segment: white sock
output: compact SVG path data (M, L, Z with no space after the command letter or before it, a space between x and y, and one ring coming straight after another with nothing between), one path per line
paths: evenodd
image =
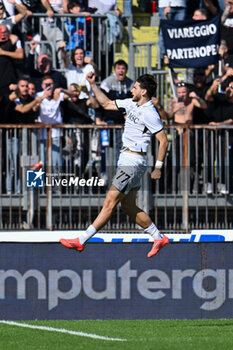
M146 233L149 233L152 237L154 239L162 239L164 235L161 233L160 232L154 223L152 223L151 226L147 227L149 228L144 229L145 234Z
M83 245L86 241L90 239L97 231L93 225L90 225L84 233L79 237L80 243L81 244Z

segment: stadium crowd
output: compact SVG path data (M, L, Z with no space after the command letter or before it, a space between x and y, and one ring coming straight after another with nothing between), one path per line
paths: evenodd
M120 11L115 0L108 1L46 0L1 0L0 7L0 110L1 124L31 124L36 123L63 124L95 124L99 125L116 124L124 124L124 115L120 112L109 113L102 109L93 95L85 75L94 70L101 79L100 89L111 99L123 99L131 96L133 81L127 76L128 64L121 59L113 63L113 71L107 76L103 76L103 67L99 67L95 62L95 52L90 52L89 42L91 15L95 13L100 14L107 14L110 22L115 21L122 23ZM233 118L233 0L194 0L159 0L157 4L160 18L165 19L181 20L185 19L204 20L222 11L221 20L221 42L219 48L219 55L222 67L220 72L217 65L188 70L188 81L181 81L174 75L174 81L177 91L177 98L172 99L169 103L167 109L160 104L158 98L153 99L154 104L165 123L173 123L177 125L195 124L224 125L232 125ZM81 164L80 156L85 158L85 165L88 159L84 145L87 134L82 141L79 129L74 129L71 139L73 150L73 156L76 166ZM52 133L53 147L53 167L58 167L62 165L59 155L59 146L62 133L59 129L53 129ZM104 155L106 147L113 143L113 138L103 129L101 133L101 151L102 157L101 172L105 172L105 164ZM40 158L44 163L46 144L46 135L41 132L41 153ZM55 49L55 57L47 47L43 50L42 41L51 42ZM74 17L54 18L54 14L76 14L80 17ZM163 64L168 63L163 47L163 39L160 33L160 46L164 55ZM230 132L230 158L233 159L233 140ZM210 179L206 185L206 192L211 194L213 190ZM32 14L44 13L44 17L40 20L36 16L32 21ZM220 190L222 194L228 193L224 182ZM123 1L128 10L133 5L128 1ZM29 52L25 51L25 41L29 41ZM38 34L41 23L43 29L42 33ZM118 35L122 34L118 26ZM97 30L96 39L100 35ZM77 24L79 29L77 33Z

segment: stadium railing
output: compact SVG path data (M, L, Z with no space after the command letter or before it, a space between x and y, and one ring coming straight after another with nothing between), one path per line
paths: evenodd
M106 193L116 169L117 160L121 147L122 126L115 126L51 125L31 124L33 125L0 125L0 155L3 161L0 165L0 229L28 228L43 229L82 229L94 219L102 206ZM142 186L138 195L138 205L146 210L164 231L187 232L191 229L198 228L232 228L232 206L233 170L231 137L233 130L233 126L217 127L203 125L181 126L166 125L165 129L169 136L169 146L162 177L159 181L151 181L150 174L156 161L157 143L154 139L148 151L149 172L143 177ZM139 230L137 226L117 208L112 220L106 225L105 230L125 230L130 232ZM57 128L61 130L58 144L53 147L52 128ZM44 177L34 178L39 171L35 164L43 160L42 172ZM42 143L40 132L43 128L46 132L45 150L42 152ZM105 130L108 134L108 146L101 141L101 130ZM59 161L54 164L55 155ZM31 169L37 169L36 173Z
M24 19L21 24L21 32L25 47L26 54L28 51L29 39L30 41L28 34L31 27L33 33L32 38L37 34L39 34L40 40L39 45L44 46L44 50L40 52L48 54L53 58L53 68L56 69L64 70L64 67L59 67L58 62L58 58L54 59L54 52L58 52L59 41L65 41L67 44L67 51L70 57L72 49L78 46L83 47L86 52L89 51L92 56L94 61L101 72L101 76L108 76L111 69L111 63L115 62L116 47L119 37L113 34L118 27L114 27L106 15L92 14L88 16L72 14L54 14L52 25L46 14L40 13L34 13L30 19L31 24L28 24L28 19ZM126 34L126 30L123 28L127 28L127 35L129 42L132 42L132 27L133 21L132 16L127 16L123 15L122 18L124 24L121 28L121 36ZM45 25L51 25L51 32L54 31L54 38L50 40L46 37ZM71 32L76 34L76 39L72 41L72 37ZM129 49L129 54L128 61L132 62L131 53ZM57 38L56 35L56 27L58 29ZM37 50L35 57L36 58L38 54ZM83 19L83 21L79 21L79 19Z

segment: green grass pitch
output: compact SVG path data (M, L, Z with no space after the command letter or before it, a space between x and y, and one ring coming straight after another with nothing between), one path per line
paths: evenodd
M14 321L18 323L24 323L28 325L57 328L66 331L72 331L76 334L71 334L61 333L55 330L48 330L25 328L19 326L0 323L0 349L9 350L32 350L36 349L71 350L75 349L96 350L108 349L115 350L173 350L225 350L233 349L233 320L229 319L224 319L220 320L120 320L62 321ZM89 334L100 336L112 339L95 339L88 337ZM75 332L83 332L87 334L86 336L77 335ZM115 340L113 338L124 339L124 341Z

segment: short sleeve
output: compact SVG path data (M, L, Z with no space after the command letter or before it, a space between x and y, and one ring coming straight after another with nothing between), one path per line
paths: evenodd
M163 124L157 111L155 110L154 109L152 113L152 110L151 113L146 113L148 114L144 115L144 121L145 125L152 134L156 134L157 133L163 129Z

